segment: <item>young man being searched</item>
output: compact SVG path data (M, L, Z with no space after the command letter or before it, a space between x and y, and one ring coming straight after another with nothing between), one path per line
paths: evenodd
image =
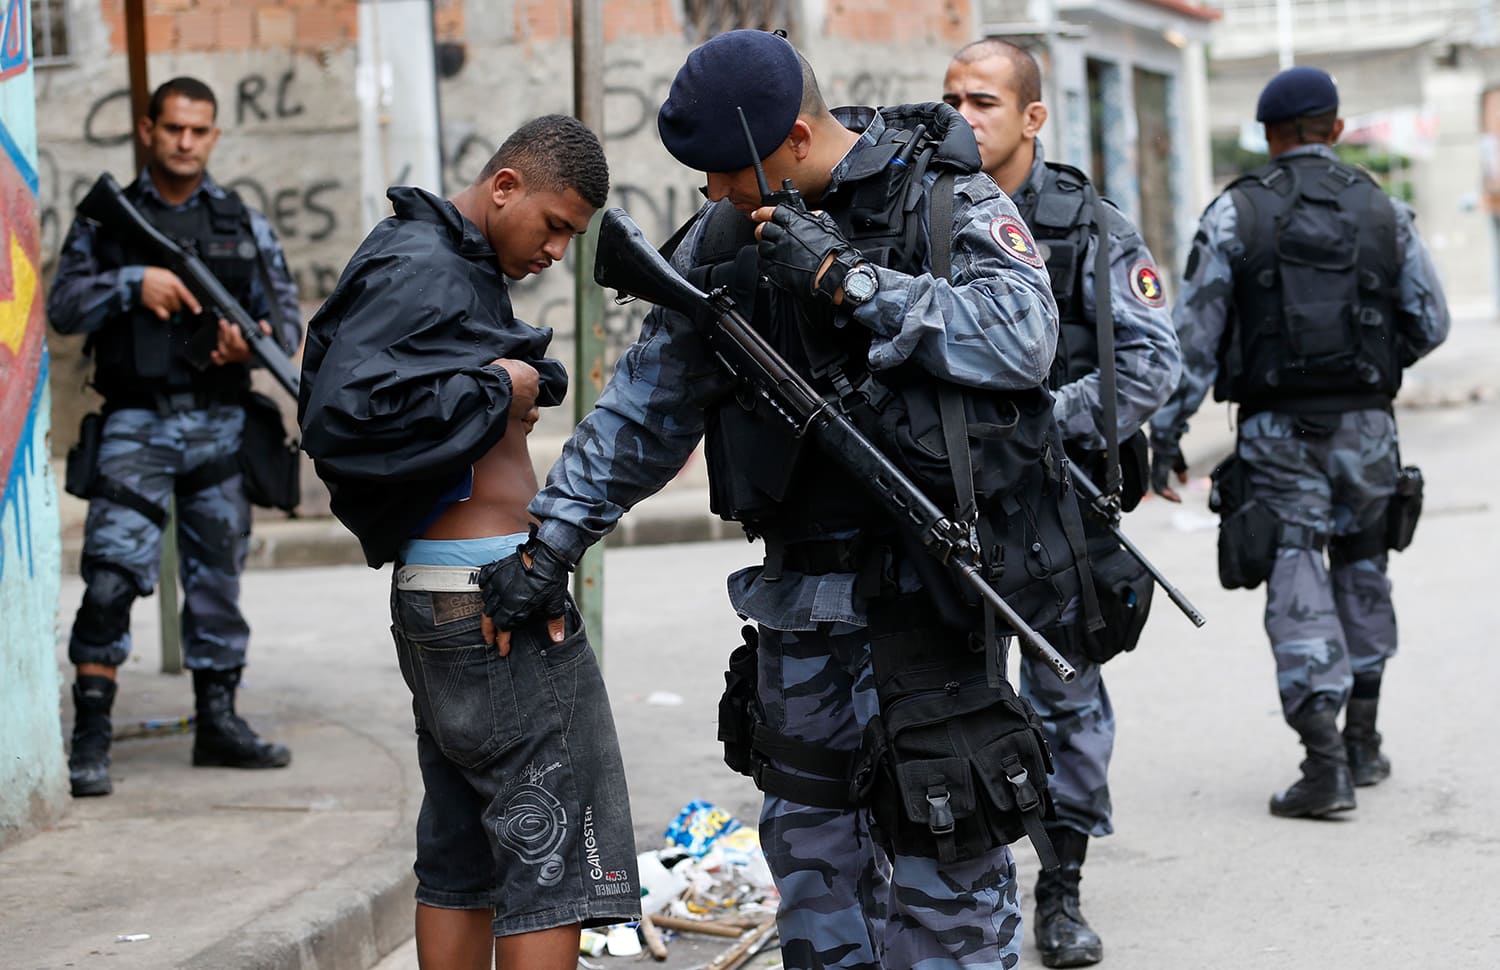
M426 790L417 830L418 959L424 968L562 970L576 967L580 928L629 920L640 911L634 847L622 762L602 678L574 605L561 593L529 623L497 635L485 617L476 578L480 567L520 547L532 521L525 508L538 489L526 441L541 408L562 402L568 378L560 362L543 356L553 333L513 318L506 283L547 269L586 226L609 192L606 160L596 137L575 119L553 115L530 121L505 141L475 182L448 201L411 186L388 191L395 211L365 239L309 328L300 412L304 446L331 492L333 511L360 540L372 568L393 562L392 619L398 659L414 698L418 757Z

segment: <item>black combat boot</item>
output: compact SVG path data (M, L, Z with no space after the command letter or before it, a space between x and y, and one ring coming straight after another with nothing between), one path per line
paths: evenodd
M213 766L255 769L284 767L291 762L291 753L287 747L262 740L235 711L234 696L240 680L242 668L228 670L192 670L196 700L196 730L192 761L195 766Z
M1310 699L1291 725L1299 734L1308 755L1301 765L1302 777L1284 792L1273 796L1270 801L1270 813L1280 817L1321 817L1355 808L1354 790L1343 740L1337 725L1337 701L1321 693Z
M116 682L108 677L79 674L72 688L75 710L75 722L71 738L71 748L68 762L71 792L74 797L100 796L112 793L112 783L109 775L112 732L111 711L117 688Z
M1353 784L1357 786L1372 786L1387 778L1391 771L1389 759L1380 751L1382 737L1375 728L1378 705L1378 680L1375 697L1351 697L1346 712L1343 738Z
M1045 967L1058 968L1087 966L1100 962L1103 956L1102 942L1081 914L1080 892L1081 870L1087 850L1088 836L1071 828L1048 826L1047 832L1061 863L1056 869L1040 871L1036 886L1035 938Z

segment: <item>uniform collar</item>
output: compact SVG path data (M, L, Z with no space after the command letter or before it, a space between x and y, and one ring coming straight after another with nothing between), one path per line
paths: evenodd
M831 110L834 118L851 131L860 132L861 136L832 170L830 183L824 195L831 194L839 189L842 184L863 179L883 169L889 161L891 152L872 152L887 128L886 123L876 109L868 107L842 107Z
M1338 156L1330 145L1319 143L1300 145L1285 152L1278 156L1277 160L1316 155L1333 160L1337 160Z
M1019 194L1024 197L1029 194L1039 196L1045 187L1045 156L1043 144L1040 138L1035 138L1033 142L1034 152L1034 159L1027 176L1021 187Z
M204 194L216 199L224 199L228 193L214 181L210 175L205 171L203 178L197 186L180 207L184 207L195 204L199 196ZM162 198L150 176L148 168L142 168L135 184L142 197L147 198L159 206L170 208L167 202Z

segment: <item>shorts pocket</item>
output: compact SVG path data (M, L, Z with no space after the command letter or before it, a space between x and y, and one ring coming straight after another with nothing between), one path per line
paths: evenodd
M407 635L406 641L410 648L411 685L422 722L447 758L466 768L475 768L517 741L521 734L510 667L494 647L481 640L465 645L428 645Z

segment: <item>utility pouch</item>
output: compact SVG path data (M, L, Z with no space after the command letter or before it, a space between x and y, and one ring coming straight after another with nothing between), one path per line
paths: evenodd
M1415 466L1404 466L1398 471L1395 491L1388 504L1385 537L1385 544L1388 549L1401 552L1411 544L1422 509L1424 482L1420 469Z
M1218 566L1221 585L1228 589L1244 588L1253 589L1269 578L1275 563L1280 532L1280 522L1271 510L1250 495L1244 462L1236 455L1231 455L1218 465L1211 474L1212 488L1209 508L1220 515L1218 543Z
M300 501L300 462L298 442L286 434L279 408L273 399L252 390L244 399L245 422L238 462L245 493L250 502L258 506L292 512Z
M756 652L758 648L758 630L753 626L747 625L741 629L744 642L732 651L725 676L726 686L719 702L718 739L724 746L724 761L731 770L744 775L752 775L752 746L755 718L753 706L756 698Z
M1097 664L1103 664L1120 653L1134 650L1139 640L1148 616L1155 583L1148 571L1111 536L1091 537L1089 544L1089 560L1104 626L1096 631L1082 630L1082 647L1087 658Z
M98 477L99 457L105 416L99 413L88 413L80 421L78 441L67 452L64 481L64 489L68 494L85 499L90 498Z
M938 643L939 631L874 636L872 646L880 713L868 722L854 776L855 798L866 795L888 851L932 857L946 864L975 858L997 847L1029 836L1045 867L1056 863L1042 823L1052 810L1046 779L1053 766L1038 716L1005 681L995 688L987 684L983 653L958 642Z

